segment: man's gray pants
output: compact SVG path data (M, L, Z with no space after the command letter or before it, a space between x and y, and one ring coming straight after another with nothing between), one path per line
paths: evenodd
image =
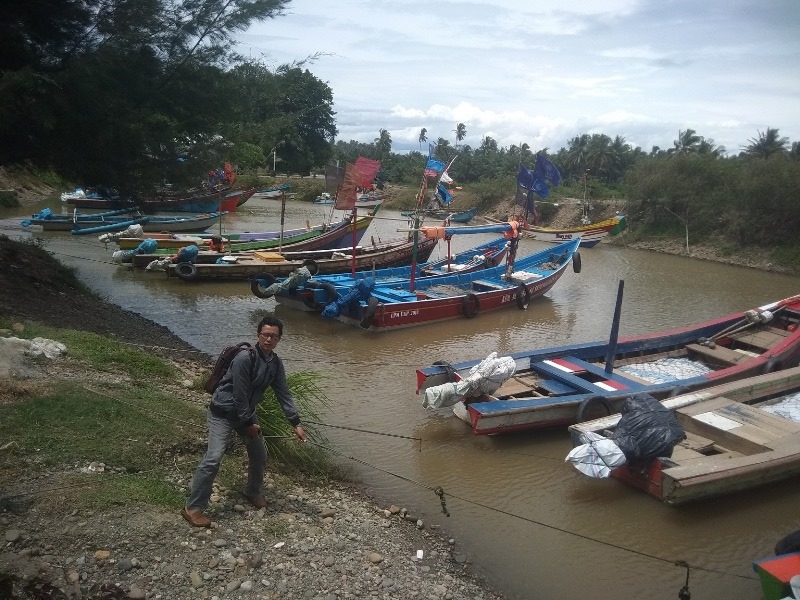
M241 431L237 431L227 419L213 415L209 410L207 415L208 435L208 448L193 477L190 494L186 504L187 508L207 509L212 491L212 487L231 435L235 432L239 435L246 447L248 458L248 478L244 493L249 496L260 495L268 457L266 448L262 435L252 438Z

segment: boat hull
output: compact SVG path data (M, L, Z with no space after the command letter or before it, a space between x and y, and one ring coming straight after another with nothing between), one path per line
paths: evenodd
M348 221L343 221L330 230L323 233L313 231L296 236L303 239L298 241L296 237L292 243L285 240L267 240L258 245L260 250L303 251L337 249L345 245L352 247L354 226ZM131 257L131 264L135 267L144 268L153 261L174 254L173 249L165 249L151 254L141 254ZM222 256L227 255L227 249L223 252L201 251L197 256L195 262L199 264L213 264ZM361 240L374 216L358 217L355 227L355 239L357 245Z
M353 258L341 252L327 251L293 253L285 252L281 254L273 253L263 259L254 254L237 256L237 262L228 264L196 264L189 268L174 264L167 265L167 276L178 277L187 281L242 280L270 276L275 278L288 276L297 269L306 265L306 261L313 260L320 274L346 272L354 267ZM395 244L389 243L362 248L355 258L355 270L361 270L406 264L410 262L413 250L413 242L403 242ZM418 253L423 260L428 259L438 240L427 240L419 245ZM283 257L291 258L286 261Z
M609 347L606 341L524 352L511 355L516 364L516 377L495 393L470 400L467 407L468 421L477 435L568 425L580 420L581 405L589 398L602 398L612 412L616 412L630 393L645 392L661 399L677 392L699 389L796 364L800 358L800 295L764 306L781 305L773 321L766 324L756 324L726 335L724 331L747 319L744 312L672 330L622 339L617 344L613 356L614 366L647 363L660 358L689 358L701 361L710 371L689 377L654 383L614 370L609 374L605 369ZM441 367L433 366L417 370L418 392L449 381L447 371ZM457 378L465 377L478 360L452 365ZM697 343L701 338L712 339L716 336L714 349Z
M330 286L336 289L337 294L344 293L357 281L362 281L368 278L374 279L377 285L383 286L392 285L405 285L410 279L413 272L416 280L427 280L434 277L447 277L455 273L464 274L471 273L498 265L504 260L508 249L508 244L504 237L460 253L448 260L418 263L413 266L403 266L350 273L313 277L315 285L311 287L299 286L280 291L274 297L279 304L307 312L320 312L331 300Z
M558 252L548 249L520 259L515 264L515 269L510 280L505 279L506 264L471 273L425 278L416 281L412 292L409 284L375 287L369 299L349 303L346 309L337 317L340 321L372 331L387 331L460 318L476 318L479 314L502 308L526 308L529 301L546 293L564 273L570 263L579 271L574 255L579 243L575 240L561 245Z

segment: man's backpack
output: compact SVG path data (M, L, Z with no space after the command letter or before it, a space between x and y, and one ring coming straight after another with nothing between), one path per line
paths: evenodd
M229 367L234 358L240 351L245 350L249 351L251 355L251 372L255 361L255 350L251 344L247 342L240 342L238 344L226 347L222 350L215 363L211 373L204 385L205 391L213 394Z

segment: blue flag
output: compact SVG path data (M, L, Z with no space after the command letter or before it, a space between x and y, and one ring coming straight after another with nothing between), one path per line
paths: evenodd
M435 194L441 204L447 206L452 202L452 195L442 183L438 183Z
M430 157L427 160L425 170L428 171L434 171L438 174L444 170L445 166L444 162L434 158Z
M520 165L517 178L517 184L527 190L531 190L541 197L543 198L547 198L549 194L549 186L543 177L535 172L527 169L521 163Z
M537 154L536 162L534 171L541 179L548 180L555 186L558 186L561 180L561 176L560 173L553 163L551 162L541 154Z

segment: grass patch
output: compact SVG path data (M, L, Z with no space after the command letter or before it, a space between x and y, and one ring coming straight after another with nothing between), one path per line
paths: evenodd
M142 504L156 505L176 510L185 504L185 495L174 485L156 476L140 475L98 475L93 477L99 480L96 485L90 485L81 489L80 494L82 504L97 508L119 505Z
M123 468L130 472L149 471L160 467L159 451L164 445L193 440L203 423L201 410L154 389L142 388L126 394L121 392L98 393L88 390L78 383L60 382L50 392L25 398L11 405L0 407L0 420L3 424L3 438L13 443L9 453L0 458L0 465L9 460L14 461L21 457L31 457L35 463L47 466L94 462L103 462L110 466Z
M52 494L51 501L57 504L74 502L101 507L138 502L174 508L181 505L185 496L166 478L165 467L179 469L185 477L196 467L197 458L193 455L164 460L166 446L197 448L197 439L204 426L204 411L157 389L146 387L93 391L79 383L63 382L50 383L50 389L41 393L24 395L11 404L0 406L0 436L9 447L0 456L0 480L5 481L4 488L9 488L8 482L22 480L21 465L25 475L49 470L59 494ZM80 470L93 462L102 462L115 471L111 473L83 474Z
M15 190L0 190L0 207L9 208L15 208L20 206L20 203L17 194Z

